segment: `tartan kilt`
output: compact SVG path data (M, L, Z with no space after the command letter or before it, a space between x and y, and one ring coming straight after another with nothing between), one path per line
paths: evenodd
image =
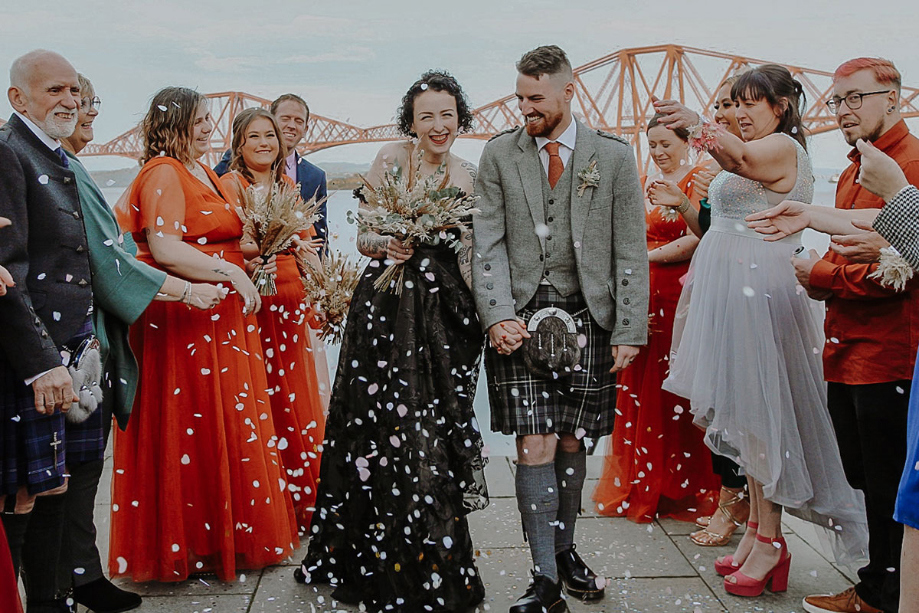
M29 494L33 495L57 488L64 484L65 464L65 434L64 415L59 410L49 416L38 413L34 406L34 396L31 386L27 386L15 373L5 358L0 358L0 495L15 495L19 487L26 486ZM56 433L59 442L56 455L52 444Z
M611 353L611 333L600 326L591 315L579 292L564 298L551 286L539 285L535 296L517 315L526 321L537 311L543 308L554 306L567 311L575 320L578 334L586 336L586 345L582 348L580 361L571 374L563 379L551 380L531 376L525 365L522 351L518 350L506 357L489 346L485 352L485 369L491 412L491 429L506 434L526 435L533 434L572 433L579 437L595 439L612 432L615 415L616 387L616 376L609 372L614 363Z

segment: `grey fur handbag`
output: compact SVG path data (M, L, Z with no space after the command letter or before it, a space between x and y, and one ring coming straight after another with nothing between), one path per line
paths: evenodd
M65 415L68 422L75 424L83 423L98 408L102 401L103 393L101 385L102 379L101 344L94 335L82 341L70 357L67 367L73 380L73 387L79 398L79 402L74 402Z
M580 361L581 351L575 321L569 313L557 307L548 307L538 311L528 320L527 329L531 336L529 339L524 339L522 348L524 361L528 371L535 377L545 379L561 379L571 374L575 365Z

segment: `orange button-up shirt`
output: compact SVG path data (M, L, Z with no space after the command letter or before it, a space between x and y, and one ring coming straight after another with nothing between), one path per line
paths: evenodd
M914 278L901 293L883 286L878 281L867 277L877 269L877 264L852 264L844 257L830 251L811 269L810 284L813 288L833 291L833 297L826 302L824 368L826 381L855 385L911 379L919 340L919 279ZM911 134L904 121L900 121L874 142L875 146L898 162L910 183L919 187L919 139ZM884 201L856 183L860 167L860 154L854 149L847 155L852 163L840 176L836 192L836 209L883 208Z

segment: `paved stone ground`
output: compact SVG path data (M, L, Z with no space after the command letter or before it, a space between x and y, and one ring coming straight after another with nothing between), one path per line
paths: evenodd
M830 563L819 548L815 532L807 525L793 518L786 519L787 538L793 559L789 591L783 594L767 594L757 599L740 599L727 594L713 568L713 558L733 551L733 544L722 548L700 548L686 538L695 526L670 520L641 525L622 519L597 516L590 498L601 472L603 457L593 456L588 459L588 474L583 505L585 513L578 522L576 538L581 555L595 571L611 578L605 600L589 604L568 600L572 613L630 612L687 613L731 612L802 613L801 598L810 593L840 591L851 585L851 577ZM303 554L299 552L288 564L250 573L229 584L210 578L198 578L177 584L153 584L135 585L121 580L122 586L141 592L145 598L139 613L286 613L355 612L360 610L334 602L327 587L300 586L293 581L292 572ZM487 509L469 516L473 539L478 547L478 566L486 585L487 597L476 611L505 612L527 586L530 563L514 501L514 466L510 457L493 457L486 470L492 501ZM110 457L97 503L97 519L103 560L108 552Z

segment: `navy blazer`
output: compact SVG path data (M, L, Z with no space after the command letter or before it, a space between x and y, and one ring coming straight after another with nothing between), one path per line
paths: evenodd
M60 157L43 143L15 113L0 130L0 215L12 220L13 225L0 233L0 264L8 269L16 283L0 301L0 348L8 364L23 381L62 364L57 347L72 339L86 321L92 298L90 263L81 207L74 172L64 166Z
M324 171L301 156L297 153L295 157L297 164L297 178L296 182L300 185L301 195L306 201L315 196L319 200L327 197L327 184L326 175ZM328 228L327 215L327 205L324 201L319 210L320 218L314 225L317 237L323 239L323 250L327 245ZM229 172L229 165L231 157L231 150L227 150L220 161L213 169L219 177Z

